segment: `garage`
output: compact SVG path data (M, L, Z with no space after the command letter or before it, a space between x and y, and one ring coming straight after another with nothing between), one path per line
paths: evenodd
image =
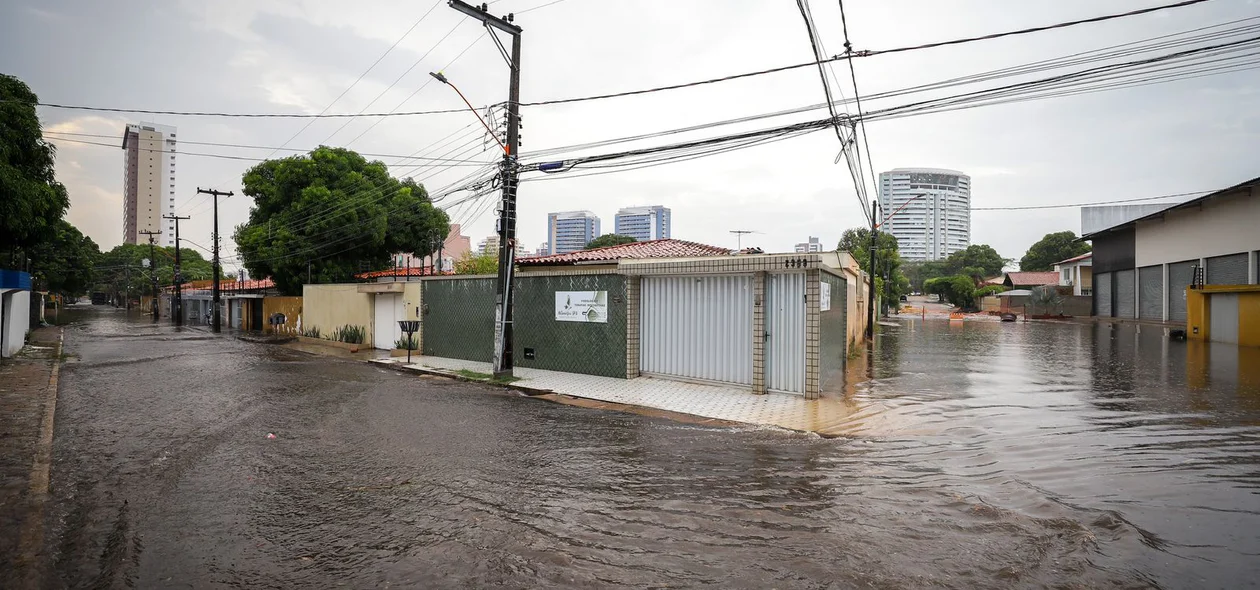
M1213 293L1208 297L1209 307L1209 329L1210 339L1215 342L1239 344L1239 295L1235 293Z
M1169 313L1168 320L1187 321L1186 288L1193 282L1194 269L1198 263L1197 259L1168 264L1168 275L1169 281L1167 293L1167 301Z
M640 370L643 374L745 385L752 384L752 357L753 311L752 277L747 275L706 275L702 276L644 276L641 283Z
M1139 318L1144 319L1162 320L1163 310L1163 295L1164 291L1163 276L1163 270L1160 265L1143 267L1138 270L1139 283L1138 287L1139 293Z
M1112 273L1098 273L1094 278L1094 298L1096 306L1096 315L1100 317L1112 317Z
M1113 275L1113 291L1115 295L1115 317L1124 318L1136 318L1135 270L1128 270L1116 271Z
M376 293L374 297L374 318L373 334L374 338L373 347L379 349L391 350L395 348L395 343L404 336L397 321L405 319L401 293Z

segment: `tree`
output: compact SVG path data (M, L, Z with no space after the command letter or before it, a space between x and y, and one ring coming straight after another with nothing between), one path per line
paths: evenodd
M1072 230L1046 234L1041 240L1032 245L1020 261L1020 271L1052 271L1054 263L1087 253L1092 249L1088 244L1078 241L1075 233Z
M244 194L254 199L248 222L237 227L234 236L246 268L253 277L271 277L282 294L298 294L309 272L316 281L345 280L360 272L389 268L392 253L410 252L419 257L428 256L446 234L449 221L446 213L434 207L423 186L409 179L400 181L390 176L384 162L368 160L348 149L320 146L308 154L266 161L246 171L243 178Z
M948 302L962 309L974 309L977 291L975 281L969 276L960 274L951 276L933 278L925 281L924 288L926 292L939 295Z
M122 244L99 256L95 278L98 290L108 292L121 292L130 294L149 293L152 287L153 270L156 266L159 287L173 284L175 249L171 247L155 247L156 265L151 259L147 267L143 262L151 257L148 244ZM185 248L180 248L181 275L184 281L212 280L212 264L197 251Z
M945 260L945 270L947 275L974 275L978 274L981 278L999 275L1008 261L1002 258L991 246L980 244L973 244L962 250L953 253Z
M55 225L52 238L38 243L28 250L32 261L32 274L40 289L73 297L85 294L94 283L94 269L101 254L97 245L93 240L85 236L71 224L63 219L58 219Z
M454 273L460 275L483 275L496 274L498 271L498 258L494 255L484 254L474 255L467 251L460 259L454 263Z
M605 234L594 239L586 244L584 249L587 250L636 242L636 238L629 236L618 234Z
M918 292L926 292L924 284L927 280L941 277L947 275L945 262L941 261L924 261L920 262L908 262L903 265L903 271L908 280L910 290Z
M909 292L910 282L902 272L902 263L897 240L892 234L884 232L879 234L876 246L876 257L877 267L875 271L877 292L881 293L885 305L896 305L902 294ZM870 273L870 230L866 228L851 228L844 231L836 249L843 251L848 251L860 265L862 270Z
M65 187L56 181L54 171L55 148L43 139L41 125L35 109L37 98L27 85L15 77L0 74L0 249L7 251L12 259L18 258L18 251L27 249L43 241L55 239L59 221L68 209L69 199Z

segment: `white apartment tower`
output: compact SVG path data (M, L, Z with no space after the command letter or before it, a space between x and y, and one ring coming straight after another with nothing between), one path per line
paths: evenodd
M148 243L148 236L139 232L148 231L160 231L161 235L156 237L158 244L171 247L175 245L174 222L162 218L173 213L175 204L176 127L141 122L137 124L128 124L123 139L122 148L125 152L124 165L124 182L123 243L139 244Z
M954 252L966 249L970 244L970 177L959 171L931 168L899 168L880 174L880 187L881 229L897 238L901 258L908 261L943 260Z

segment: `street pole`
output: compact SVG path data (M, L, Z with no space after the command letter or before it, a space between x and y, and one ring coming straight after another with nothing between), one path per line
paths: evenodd
M212 331L216 333L221 332L220 304L221 300L220 279L220 238L218 228L218 196L225 196L229 197L233 195L232 191L225 192L212 189L202 189L198 186L197 193L212 195L213 201L213 255L212 270L213 274L212 293Z
M879 223L876 216L877 201L872 201L871 208L871 224L869 255L869 271L870 285L868 294L867 309L867 318L868 322L866 330L866 336L869 342L873 342L874 324L874 315L876 291L875 268L876 270L876 244L878 240L878 231Z
M183 325L182 292L182 284L180 250L179 221L191 219L186 216L182 217L171 215L162 218L175 220L175 261L173 271L173 281L175 289L172 308L172 313L173 319L176 325Z
M516 199L518 168L517 154L519 145L519 101L521 28L513 24L514 14L501 18L491 15L485 9L486 5L475 7L459 0L449 0L448 5L464 14L481 21L485 27L497 29L512 36L510 56L498 36L492 30L490 35L509 64L509 93L507 105L507 139L500 168L503 191L498 228L500 242L496 302L496 318L493 369L494 377L511 377L513 368L513 270L515 259L516 227ZM434 75L441 81L448 83L442 76Z
M150 255L150 271L152 283L152 295L151 310L153 322L159 320L159 296L157 270L157 262L155 252L155 240L154 236L162 234L160 230L156 232L146 230L139 232L148 236Z

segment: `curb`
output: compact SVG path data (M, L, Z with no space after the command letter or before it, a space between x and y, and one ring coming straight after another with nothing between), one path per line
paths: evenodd
M530 387L513 383L503 383L466 377L454 372L445 370L410 366L378 359L370 359L367 363L387 368L399 372L437 376L465 382L483 384L518 391L528 396L536 396L552 394L558 394L554 390Z
M41 577L36 558L41 551L44 534L43 526L44 510L50 487L50 476L55 415L58 393L59 372L64 348L64 327L60 327L51 369L48 387L45 394L44 412L40 425L40 435L31 469L27 502L30 508L29 518L23 523L20 534L18 560L27 571L23 577L26 587L35 588L40 586Z

